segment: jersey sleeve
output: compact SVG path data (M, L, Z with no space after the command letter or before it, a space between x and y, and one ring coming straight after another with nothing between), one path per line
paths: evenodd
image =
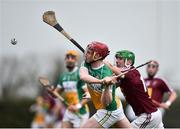
M101 79L102 79L106 77L111 76L113 75L113 71L112 73L111 68L110 70L108 66L104 66L104 70L103 68L104 71Z
M167 83L166 80L162 80L161 78L162 88L164 92L172 92L174 90L170 88Z
M78 72L76 73L78 73L78 77L80 88L85 89L83 88L87 88L87 86L85 82L81 80L80 79L80 73L78 68ZM85 68L86 68L86 67L85 66Z
M104 69L104 71L101 79L106 78L104 77L109 77L113 75L113 71L112 73L111 69L109 69L109 67L105 65L103 69ZM111 85L110 88L110 92L112 92L112 89L113 85ZM102 85L102 86L103 92L106 86Z

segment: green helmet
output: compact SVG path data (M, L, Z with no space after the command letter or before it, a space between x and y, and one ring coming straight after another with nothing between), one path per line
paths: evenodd
M128 50L120 50L122 51L117 51L115 55L116 59L118 57L120 57L126 60L127 58L127 60L131 60L132 61L132 65L134 65L135 59L135 54L132 52Z

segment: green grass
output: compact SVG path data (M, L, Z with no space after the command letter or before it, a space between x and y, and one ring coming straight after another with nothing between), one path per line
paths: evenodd
M34 102L31 100L15 100L17 101L9 100L5 100L7 101L3 100L3 102L1 99L0 104L0 126L1 128L4 127L8 128L13 127L18 127L18 128L22 127L27 128L25 127L30 127L30 124L33 117L33 114L29 112L29 109L30 105Z

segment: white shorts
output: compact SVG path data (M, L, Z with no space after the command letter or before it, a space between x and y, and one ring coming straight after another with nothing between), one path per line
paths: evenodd
M92 116L102 127L107 128L108 128L114 124L118 121L119 121L125 118L125 117L122 106L116 110L112 111L109 111L105 109L101 109L97 110L97 112Z
M46 113L45 118L45 122L47 125L52 124L55 122L56 116L52 113Z
M150 114L144 113L137 117L131 124L133 128L165 128L163 127L162 118L161 111L158 109L157 111Z
M132 121L136 119L137 117L134 112L131 105L127 104L129 105L126 106L125 113L129 121Z
M165 114L165 109L163 108L159 108L161 107L157 108L161 111L162 117L163 118Z
M37 129L38 128L45 128L45 126L46 128L45 123L41 123L41 124L33 121L31 124L31 128Z
M78 128L79 127L87 121L89 117L89 113L84 114L82 115L78 114L78 115L74 113L73 113L66 109L64 116L62 121L64 122L68 122L72 123L74 128Z

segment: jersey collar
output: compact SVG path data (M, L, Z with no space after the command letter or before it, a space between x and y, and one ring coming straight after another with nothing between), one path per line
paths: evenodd
M98 67L94 68L92 67L93 70L96 70L101 68L105 65L103 64Z

